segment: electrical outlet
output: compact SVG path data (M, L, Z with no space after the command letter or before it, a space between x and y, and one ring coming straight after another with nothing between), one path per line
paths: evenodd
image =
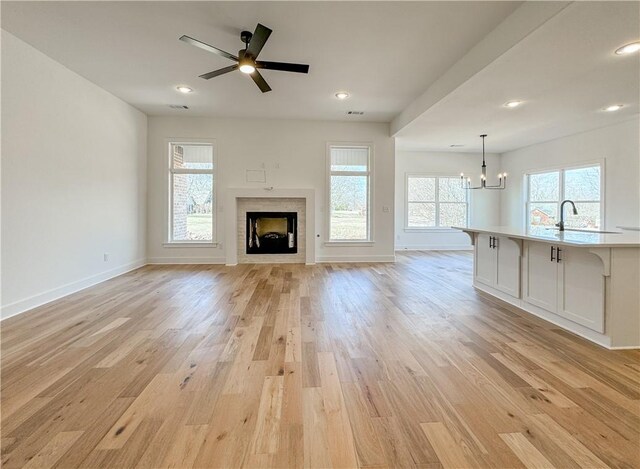
M110 257L110 254L109 253L105 253L104 252L103 257L104 262L108 262Z
M390 211L390 210L389 206L383 206L382 209L383 213L389 213Z

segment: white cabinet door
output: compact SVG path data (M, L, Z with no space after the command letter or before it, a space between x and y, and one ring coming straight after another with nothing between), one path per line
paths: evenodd
M475 258L475 279L480 282L489 286L493 286L495 283L496 269L496 250L490 247L491 236L487 234L478 234L476 241Z
M555 313L557 309L558 282L558 267L556 261L551 259L551 249L553 248L555 254L555 246L545 243L527 242L525 247L526 257L526 275L524 285L524 299L531 304Z
M520 259L520 247L517 242L506 237L498 237L495 243L497 247L495 250L497 258L496 263L497 270L495 288L496 288L516 298L520 298L520 276L521 272Z
M558 266L559 283L558 288L559 293L558 302L558 314L570 320L599 332L604 332L605 293L603 267L600 259L583 248L574 248L560 247L561 251Z

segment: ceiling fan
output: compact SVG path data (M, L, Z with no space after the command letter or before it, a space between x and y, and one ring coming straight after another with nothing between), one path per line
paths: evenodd
M263 61L256 60L270 35L272 30L258 23L254 33L247 31L241 31L241 39L245 44L245 49L240 50L237 56L200 41L188 36L184 35L179 38L182 41L231 60L237 62L233 65L226 67L200 75L200 78L209 79L237 70L250 76L263 93L271 91L271 88L260 73L258 69L275 70L299 73L308 73L309 69L309 65L290 63Z

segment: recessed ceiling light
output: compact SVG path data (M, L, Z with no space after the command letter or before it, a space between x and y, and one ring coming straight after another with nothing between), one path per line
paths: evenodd
M605 111L612 112L620 110L623 106L624 105L618 104L614 105L612 105L605 108L604 109Z
M180 85L182 86L177 86L177 90L183 93L187 94L192 92L193 91L192 88L185 86L184 86Z
M340 91L335 94L336 98L343 100L349 98L350 94L348 92L344 91Z
M625 55L634 53L638 51L640 51L640 41L638 42L633 42L619 48L615 51L615 54L620 55Z
M513 108L517 107L522 104L522 101L516 100L512 100L514 101L510 101L504 104L504 106L509 108Z

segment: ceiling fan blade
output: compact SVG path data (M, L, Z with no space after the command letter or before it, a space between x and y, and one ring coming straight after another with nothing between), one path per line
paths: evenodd
M184 35L179 38L182 41L200 48L202 49L232 60L239 61L238 57L227 52L205 43L188 36Z
M249 55L255 59L258 55L264 46L267 40L272 32L272 30L263 25L258 23L250 41L247 49L245 55Z
M261 61L256 61L256 67L261 69L276 70L289 72L302 73L308 73L309 69L309 65L303 64L277 62Z
M253 73L249 74L253 80L263 93L265 93L271 91L271 88L267 83L257 69Z
M236 70L238 69L238 64L237 64L230 66L226 67L213 71L207 73L199 76L200 78L207 79L207 80Z

